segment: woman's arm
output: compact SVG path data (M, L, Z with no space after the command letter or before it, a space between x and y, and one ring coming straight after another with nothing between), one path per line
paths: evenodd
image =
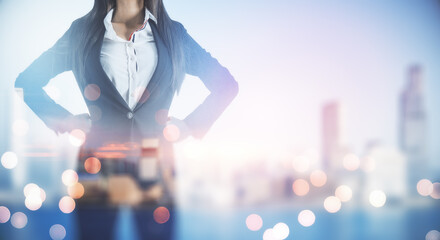
M66 131L61 127L62 119L73 117L73 115L68 111L49 97L43 88L52 78L61 73L72 69L71 58L71 35L75 21L74 21L69 28L53 46L44 52L36 59L22 72L18 76L14 84L15 88L19 88L23 89L24 101L37 116L51 129L58 133L57 131L62 132Z
M194 138L202 139L213 124L224 111L231 101L235 98L238 93L238 84L228 70L219 63L217 59L211 56L211 54L204 49L188 34L186 29L181 23L176 21L180 28L183 35L183 42L185 58L185 69L186 73L199 77L210 92L206 99L191 113L183 120L190 129Z

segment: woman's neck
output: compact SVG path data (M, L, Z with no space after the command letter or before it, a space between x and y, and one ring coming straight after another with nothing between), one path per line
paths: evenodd
M142 24L145 16L144 5L144 1L142 0L117 0L116 3L116 7L113 14L112 22L116 23L120 23L124 24L128 26L133 26L138 24Z

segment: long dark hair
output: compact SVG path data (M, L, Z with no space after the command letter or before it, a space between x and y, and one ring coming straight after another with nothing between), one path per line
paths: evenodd
M92 10L78 20L83 22L80 24L87 27L78 28L78 32L75 33L79 40L74 43L75 45L73 53L73 66L79 74L80 81L84 81L85 60L93 46L98 43L99 38L97 37L105 31L103 21L110 8L116 7L116 0L95 0ZM169 52L172 63L172 82L173 90L179 94L180 89L184 76L184 61L182 41L177 27L166 11L162 0L144 0L144 8L146 8L156 17L157 21L158 32Z

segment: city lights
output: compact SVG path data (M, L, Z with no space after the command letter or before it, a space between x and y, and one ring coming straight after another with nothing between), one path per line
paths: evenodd
M24 213L20 212L15 212L11 217L11 222L12 226L18 229L20 229L24 228L27 224L28 220L26 215Z
M434 186L433 188L433 183L427 179L421 179L417 184L417 192L422 196L428 196L433 192Z
M7 169L12 169L16 167L18 162L17 155L13 152L8 151L3 154L1 158L1 162L4 168L5 167Z
M431 194L429 195L434 199L440 199L440 184L439 182L435 182L434 184L433 182L433 190Z
M50 237L54 240L61 240L65 238L66 236L66 232L65 228L61 225L59 224L55 224L54 226L53 224L49 230L49 233Z
M38 210L42 205L42 201L40 197L38 196L30 196L25 199L25 205L29 210L34 211Z
M23 188L23 192L26 198L25 199L25 205L29 210L34 211L38 210L42 205L46 198L46 195L44 190L40 188L37 184L33 183L29 183Z
M425 237L425 240L440 240L440 232L436 230L432 230L428 232Z
M170 214L169 210L165 207L161 206L161 207L156 208L153 213L154 220L158 223L161 224L165 223L169 220L170 216Z
M263 240L279 240L275 235L274 230L271 228L267 229L266 229L263 234Z
M308 193L310 188L308 182L306 180L302 179L296 179L292 185L292 188L294 193L299 196L304 196Z
M99 86L95 84L88 84L84 89L84 97L91 101L94 101L98 99L101 93Z
M73 212L73 209L74 211L76 205L74 199L68 196L65 196L61 198L59 202L59 208L62 212L67 214Z
M384 206L384 205L386 201L386 196L384 192L379 190L375 190L371 192L369 196L369 201L371 205L377 208Z
M250 214L246 219L246 225L248 229L252 231L256 231L260 230L263 224L263 220L262 219L259 215L255 214Z
M341 203L340 199L334 196L328 196L324 201L324 208L330 213L335 213L339 211L341 207Z
M68 192L69 196L73 198L73 199L77 199L81 198L84 194L84 188L82 184L78 182L70 186L68 186Z
M4 206L0 206L0 223L5 223L9 221L10 217L10 212L8 208Z
M302 226L307 227L308 227L314 224L315 220L315 216L313 212L310 210L304 210L300 212L298 216L298 221Z
M69 169L67 170L65 170L62 174L62 181L64 185L69 186L70 186L78 182L78 175L75 170Z
M327 177L326 173L321 170L316 170L311 173L310 178L311 184L316 187L321 187L325 185L327 181Z
M101 163L99 159L94 157L88 157L84 163L84 167L87 172L91 174L95 174L99 172L101 168Z
M281 222L276 224L275 225L273 228L273 235L275 238L276 239L282 240L287 238L288 237L290 232L289 228L286 223Z
M180 132L179 128L176 125L172 124L168 124L163 130L163 134L166 140L172 142L176 141L180 136Z
M345 202L349 201L352 197L352 192L351 188L345 185L340 185L342 186L337 187L335 191L335 196L340 199L341 202Z
M38 185L34 183L29 183L23 188L23 192L25 196L25 197L34 196L40 196L41 192L40 193L40 189Z

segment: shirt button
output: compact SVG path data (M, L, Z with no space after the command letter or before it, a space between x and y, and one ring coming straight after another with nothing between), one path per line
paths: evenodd
M128 112L127 114L127 118L130 119L134 118L133 117L133 113L132 112Z
M131 61L134 61L135 59L132 55L130 58Z
M130 43L127 43L128 48L129 47L133 47L133 43L132 42L128 42Z

